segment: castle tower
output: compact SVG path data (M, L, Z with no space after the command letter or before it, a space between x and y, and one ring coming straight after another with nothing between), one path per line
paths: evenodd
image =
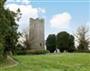
M29 38L31 46L29 47L33 50L44 50L44 19L40 19L38 18L36 19L30 18L30 29Z

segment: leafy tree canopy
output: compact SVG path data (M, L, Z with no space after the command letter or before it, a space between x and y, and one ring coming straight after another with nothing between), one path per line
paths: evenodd
M18 26L16 22L15 21L16 19L14 18L18 18L17 15L21 13L20 12L18 8L17 13L15 13L11 11L8 9L4 9L4 4L6 0L0 0L0 46L1 44L0 48L3 47L4 56L5 55L7 55L7 52L12 51L14 51L15 48L18 40L17 40L19 36L19 33L17 32Z
M64 31L57 34L57 48L60 49L61 53L62 52L65 50L70 52L74 50L74 37L68 33Z
M54 34L50 34L47 39L46 41L47 51L48 49L51 53L55 51L56 49L56 36Z

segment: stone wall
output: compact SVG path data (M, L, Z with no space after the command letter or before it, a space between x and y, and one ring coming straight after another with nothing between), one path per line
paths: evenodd
M30 48L36 50L43 50L44 48L44 19L40 19L38 18L36 19L30 18L30 31L29 36L30 44L31 44Z

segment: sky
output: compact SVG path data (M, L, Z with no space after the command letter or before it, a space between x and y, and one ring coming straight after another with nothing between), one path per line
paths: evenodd
M6 5L5 3L5 8L9 8L11 10L16 12L17 9L20 8L22 15L22 16L19 22L18 21L19 27L18 31L22 32L23 31L28 28L29 24L30 24L29 21L30 18L44 18L45 22L45 40L49 34L56 34L62 31L66 31L72 34L74 34L79 26L83 24L88 24L86 25L90 26L90 0L7 0Z

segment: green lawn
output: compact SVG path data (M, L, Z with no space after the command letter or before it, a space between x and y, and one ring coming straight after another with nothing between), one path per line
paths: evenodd
M74 53L70 54L68 53L64 53L62 54L54 54L40 55L32 55L18 56L14 56L14 57L18 62L18 64L16 66L7 68L0 68L0 71L90 71L90 54L88 53Z

